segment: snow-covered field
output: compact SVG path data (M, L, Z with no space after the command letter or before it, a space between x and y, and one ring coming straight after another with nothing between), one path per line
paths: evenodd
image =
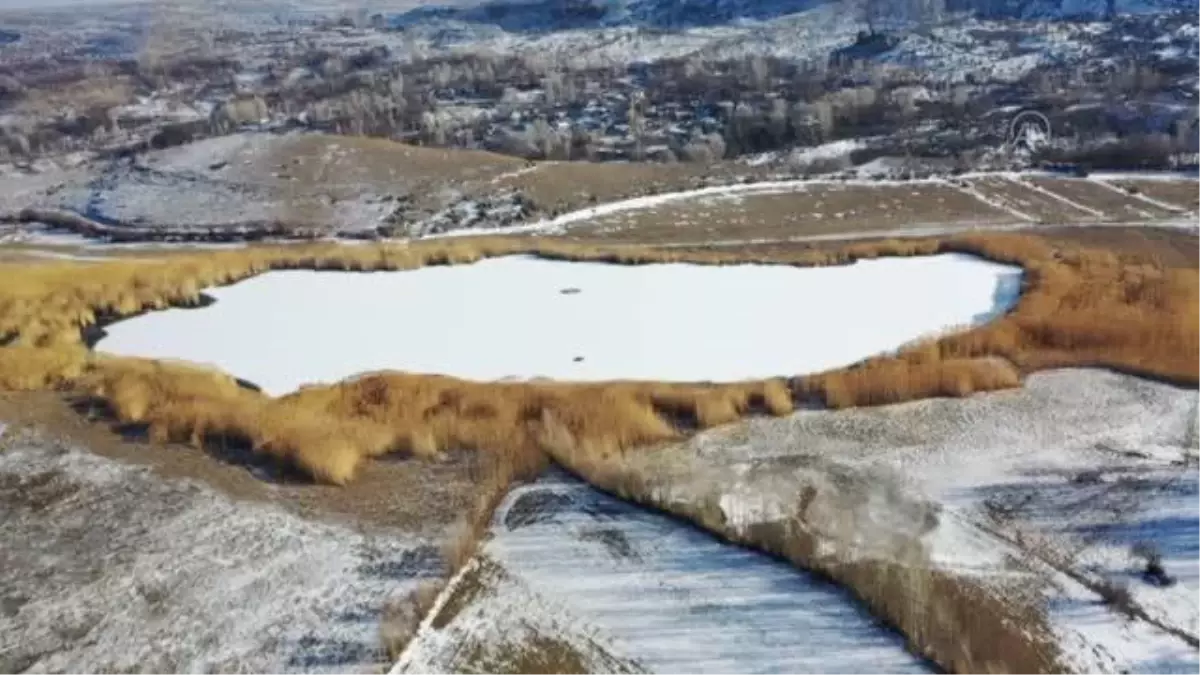
M112 324L96 349L128 356L183 359L215 365L279 395L306 383L336 381L367 370L394 369L482 379L545 377L568 380L640 379L678 381L728 381L804 373L848 364L947 328L986 321L1014 304L1020 287L1020 270L964 255L950 254L922 258L870 260L847 266L815 268L764 265L710 266L667 264L635 266L552 261L516 255L466 265L369 274L292 271L272 272L210 292L218 301L203 309L168 309Z
M1027 622L1042 622L1038 637L1054 641L1058 667L1077 672L1195 672L1200 665L1197 589L1200 522L1196 392L1099 370L1075 369L1032 375L1021 390L848 411L800 411L785 419L760 419L703 433L682 446L628 455L615 470L641 478L638 499L670 510L718 503L722 515L709 524L727 535L753 537L752 530L788 521L789 531L812 538L813 553L806 563L834 574L845 561L894 560L951 575L1014 603ZM905 584L890 591L923 603L931 600ZM1148 574L1148 559L1160 555L1165 576ZM1115 599L1112 588L1127 590L1128 600Z
M670 518L630 505L566 476L555 474L510 492L494 517L490 537L477 561L470 563L433 611L392 672L513 672L502 667L538 648L538 638L552 638L574 651L591 672L643 670L651 672L880 672L897 673L928 672L930 666L908 653L900 636L882 627L842 589L766 556L728 544Z
M19 432L4 433L0 422L0 602L0 672L377 672L386 660L379 638L380 615L390 598L402 598L424 578L440 573L437 553L430 540L416 534L308 520L278 506L251 500L236 500L196 482L165 477L155 471L97 456L83 449Z

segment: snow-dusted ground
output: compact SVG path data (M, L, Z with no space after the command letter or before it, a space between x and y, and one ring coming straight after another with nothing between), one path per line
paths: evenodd
M574 479L555 474L511 492L497 511L481 560L471 563L427 618L419 634L399 660L392 672L492 672L533 636L548 635L570 645L594 671L645 670L653 672L928 672L929 666L906 652L901 637L883 628L842 589L758 553L727 544L671 518L635 507L603 494ZM470 599L449 622L438 615L468 595Z
M713 199L738 199L760 195L770 195L797 192L825 185L853 185L872 186L883 185L944 183L937 179L916 179L909 181L892 181L856 179L834 181L803 179L790 179L728 184L622 199L569 212L552 218L522 225L491 229L476 228L438 233L435 237L475 236L486 234L515 234L519 233L562 234L570 232L572 228L609 215L634 211L650 210L665 205L681 201Z
M386 659L379 640L380 613L390 598L403 598L422 578L440 574L436 548L418 536L306 520L268 503L234 500L197 483L166 478L149 469L118 463L57 442L12 431L5 436L0 422L0 656L0 672L376 672Z
M182 359L215 365L279 395L306 383L336 381L360 372L390 368L487 380L537 376L568 380L640 379L686 381L726 381L804 373L847 364L949 327L983 322L1014 304L1020 287L1020 270L957 254L910 259L879 259L838 267L810 268L764 265L711 266L664 264L631 266L554 261L516 255L467 265L367 274L296 271L272 272L210 292L218 301L203 309L170 309L115 323L96 348L121 355Z
M1197 647L1200 508L1198 501L1197 401L1195 392L1100 370L1065 370L1032 375L1021 390L840 412L802 411L783 419L761 419L704 433L682 446L629 455L615 470L644 480L638 499L672 510L718 503L723 514L709 524L730 535L754 538L749 528L784 522L817 546L807 563L834 573L847 561L896 559L948 573L1024 605L1032 593L1058 649L1060 666L1078 672L1195 672L1200 665ZM1147 563L1133 548L1157 549L1173 582L1165 587L1142 575ZM1099 591L1106 585L1127 586L1131 600L1128 608L1104 599Z
M784 152L773 151L752 156L744 160L748 165L757 166L781 161L791 166L804 166L820 160L830 160L844 158L848 158L853 151L866 147L866 141L862 139L846 139L826 143L811 147L803 147Z
M116 222L133 225L197 228L257 222L275 222L326 227L331 230L367 229L380 224L393 208L370 184L339 182L335 177L312 184L292 180L289 165L265 167L266 158L293 141L294 137L260 133L240 133L145 153L135 168L119 162L95 169L89 180L65 184L49 201L55 207L70 210L101 222ZM317 161L332 162L341 148L331 142Z

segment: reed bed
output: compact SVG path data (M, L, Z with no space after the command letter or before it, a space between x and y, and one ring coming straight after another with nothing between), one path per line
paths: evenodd
M695 430L728 423L750 413L787 414L797 398L835 407L892 403L934 396L957 396L1019 385L1022 374L1045 367L1083 365L1111 367L1195 387L1198 373L1198 292L1195 271L1126 261L1111 251L1060 246L1028 233L858 242L834 249L803 249L754 257L739 252L594 245L553 240L486 238L365 246L324 243L255 247L130 261L0 265L0 389L67 389L95 397L119 424L142 426L153 440L197 444L238 444L294 464L321 481L346 484L365 459L396 451L429 458L447 450L468 449L518 456L536 447L547 414L560 421L583 446L627 449L677 439ZM203 302L203 288L232 283L269 270L296 269L353 271L402 270L429 265L464 264L495 256L523 254L562 260L623 264L688 263L716 265L754 263L805 266L836 265L874 257L927 255L950 252L968 253L1025 268L1023 296L1012 312L987 324L831 372L804 377L729 384L504 382L474 382L433 375L374 373L273 398L240 386L231 375L186 364L108 357L86 351L84 335L98 326L146 311ZM763 311L780 311L782 298Z

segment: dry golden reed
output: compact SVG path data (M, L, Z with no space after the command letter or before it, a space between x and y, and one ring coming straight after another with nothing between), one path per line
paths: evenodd
M430 457L446 450L480 450L515 457L537 447L545 415L550 414L584 445L622 449L676 439L693 430L731 422L753 412L785 414L793 409L793 395L834 407L891 403L933 396L955 396L1019 385L1021 375L1040 368L1075 365L1105 366L1193 386L1197 383L1197 279L1194 272L1125 262L1109 251L1066 248L1032 234L980 234L944 238L896 239L852 243L834 250L807 249L753 256L741 252L601 246L555 240L483 238L349 247L330 243L269 246L109 262L0 265L0 389L70 388L102 399L118 422L144 425L153 440L207 444L239 444L295 464L321 480L339 484L350 481L363 459L395 451ZM729 384L470 382L443 376L375 373L274 398L240 387L231 376L191 365L90 355L82 345L81 330L144 311L201 302L203 288L234 282L271 269L399 270L431 265L467 263L498 255L527 254L554 259L632 264L668 262L707 264L764 263L809 266L842 264L871 257L924 255L960 251L1022 266L1026 272L1023 296L1012 312L992 322L847 368L807 377ZM778 299L770 311L781 311L787 299Z

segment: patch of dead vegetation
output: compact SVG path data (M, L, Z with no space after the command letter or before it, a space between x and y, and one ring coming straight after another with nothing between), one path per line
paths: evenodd
M1032 184L1060 195L1072 201L1102 212L1107 220L1120 221L1130 221L1162 219L1176 214L1170 211L1090 179L1046 178L1031 178L1027 180Z
M528 171L518 171L498 179L493 187L519 189L548 215L555 215L587 207L593 204L696 187L712 169L703 165L682 163L670 164L637 163L613 164L585 162L540 162L530 165Z
M1181 210L1194 213L1200 210L1200 187L1195 180L1182 179L1178 180L1170 180L1148 179L1144 180L1130 179L1107 181L1124 190L1177 207Z
M1075 223L1100 220L1096 215L1075 207L1051 195L1040 192L1021 182L997 176L967 179L967 184L989 201L1027 216L1036 222L1052 224L1063 223Z
M51 87L40 87L30 90L26 96L16 101L11 111L19 115L32 115L37 114L52 116L64 110L86 111L103 110L132 101L136 90L136 82L134 76L103 72L99 72L92 76Z
M501 579L507 575L504 569L487 556L480 555L474 558L469 569L465 569L448 590L445 598L438 611L431 619L430 627L441 631L450 625L461 612L479 599Z
M1103 249L1112 252L1123 265L1136 267L1146 265L1156 268L1195 270L1200 262L1196 253L1200 246L1200 239L1194 234L1181 231L1177 228L1144 226L1063 227L1041 229L1038 233L1053 246L1066 249L1073 248Z
M584 674L592 672L587 657L568 641L536 630L517 642L483 645L478 645L467 658L468 662L478 668L480 672L523 674Z
M571 234L626 242L649 243L701 243L718 239L754 239L846 234L858 231L909 227L916 223L931 226L946 224L987 224L1016 222L1012 215L989 206L968 194L945 184L925 182L873 185L813 182L802 187L774 193L716 195L666 203L655 208L616 213L592 219L571 230Z
M282 138L239 174L251 177L284 174L288 182L300 191L320 192L343 198L362 192L363 186L376 191L419 195L422 191L435 191L438 185L459 185L475 181L486 181L520 169L525 163L519 159L483 151L421 147L378 138L316 134L299 134Z
M444 581L429 579L421 582L406 595L385 602L379 627L381 647L390 662L394 662L407 645L416 635L423 618L432 607L438 595L444 587Z

